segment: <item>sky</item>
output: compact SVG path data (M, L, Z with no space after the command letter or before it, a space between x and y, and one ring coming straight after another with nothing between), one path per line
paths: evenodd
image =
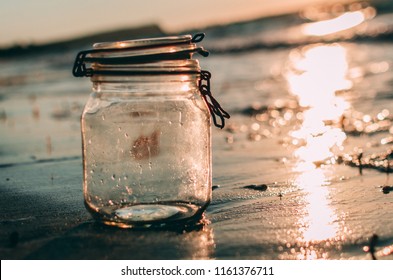
M99 32L138 26L157 22L166 31L175 32L190 28L207 26L213 24L220 24L294 11L299 9L309 4L343 1L347 0L192 0L145 0L141 1L133 0L0 0L0 47L6 47L15 44L43 43L67 39Z

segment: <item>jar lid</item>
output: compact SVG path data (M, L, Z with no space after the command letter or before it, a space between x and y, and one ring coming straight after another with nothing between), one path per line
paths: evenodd
M76 58L73 69L73 75L76 77L86 77L94 75L97 72L92 68L87 68L86 63L102 65L124 65L143 64L169 60L174 60L191 59L193 53L198 53L205 57L210 54L202 47L196 45L196 43L201 42L205 36L202 32L192 37L191 35L172 36L155 38L111 42L95 43L92 49L79 52ZM105 74L115 74L119 72L112 71Z

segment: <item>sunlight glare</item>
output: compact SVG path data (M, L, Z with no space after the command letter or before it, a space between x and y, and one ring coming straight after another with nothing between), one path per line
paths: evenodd
M335 237L337 230L337 226L334 222L337 218L329 204L329 191L327 187L328 181L322 169L316 169L314 166L314 169L301 173L297 178L295 182L298 186L301 186L306 193L306 197L308 205L305 210L306 214L300 222L303 227L301 230L302 234L302 241L307 241L305 242L324 240Z
M298 174L294 182L305 194L306 205L304 212L299 221L299 241L310 242L319 241L334 238L338 232L337 217L330 203L329 177L325 174L327 169L319 167L334 161L334 153L342 148L346 135L340 124L343 114L349 107L349 103L341 96L337 96L337 92L352 89L352 81L348 79L349 66L347 60L346 49L337 43L329 45L314 45L292 51L289 58L289 69L286 76L290 93L297 97L299 105L303 107L302 122L297 129L289 133L297 145L293 156L298 160L293 168ZM298 258L316 258L311 254L300 254Z
M291 92L299 97L300 106L309 106L323 108L322 104L326 104L327 101L330 102L337 100L334 98L336 90L344 90L352 87L352 82L346 78L348 71L348 64L346 60L346 49L336 43L331 45L319 45L299 51L297 50L291 53L292 71L288 74L287 78Z
M341 97L336 96L336 91L350 89L353 83L347 79L348 69L348 63L346 59L346 52L344 48L337 44L332 45L321 45L294 51L290 56L291 61L290 70L286 76L290 92L298 98L299 105L306 108L303 114L303 122L300 128L290 133L292 137L305 144L296 150L294 154L302 161L311 163L322 161L333 156L332 149L341 147L346 138L346 134L339 127L335 127L331 125L326 125L327 120L338 125L345 110L349 108L349 104Z
M303 24L302 29L303 34L313 36L322 36L331 34L352 28L360 24L365 21L365 14L361 11L356 11L352 12L348 12L341 15L335 18L318 22Z

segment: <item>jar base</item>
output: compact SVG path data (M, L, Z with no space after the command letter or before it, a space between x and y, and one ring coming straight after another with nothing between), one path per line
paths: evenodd
M87 205L86 205L95 219L104 223L105 224L124 228L143 227L160 227L176 223L187 222L191 220L197 220L201 218L206 206L204 207L188 203L176 202L165 202L167 203L151 204L143 204L129 205L121 207L109 206L100 208L99 212L94 211Z

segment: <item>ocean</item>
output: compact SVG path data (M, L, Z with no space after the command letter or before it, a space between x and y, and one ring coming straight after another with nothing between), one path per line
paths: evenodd
M174 254L175 258L309 259L393 259L393 182L390 174L393 170L393 8L388 5L381 8L362 3L306 9L303 13L253 20L189 31L191 33L204 32L206 36L202 44L210 53L208 58L198 57L202 68L211 72L212 93L231 116L224 129L213 128L213 200L206 213L207 225L203 230L178 236L164 236L174 247L185 246L185 251ZM55 191L47 189L57 202L65 203L56 195L65 191L61 186L70 176L76 184L67 198L77 209L78 221L68 222L74 226L89 222L81 202L81 157L80 114L91 90L90 80L72 77L71 69L77 52L91 47L91 41L75 47L64 42L63 47L0 56L0 184L4 205L9 197L22 196L31 197L46 196L37 180L30 180L43 165L69 166L64 170L51 169L52 179L60 177L62 181ZM21 222L33 224L50 214L42 214L37 207L30 211L27 205L25 211L1 213L0 223L20 232ZM54 256L43 250L35 250L38 246L31 247L31 240L43 244L47 243L30 232L24 240L22 231L20 245L30 253L15 252L2 248L3 256L41 258ZM62 221L57 220L58 229L53 238L62 238L69 229ZM60 254L60 258L80 257L87 253L80 250ZM109 258L131 257L117 246L114 254L109 252ZM169 258L168 252L156 253L152 252L151 258ZM141 243L157 238L147 232ZM26 178L17 180L19 172L26 172ZM150 258L142 251L134 256ZM66 207L61 214L73 212ZM19 191L28 187L30 191Z

